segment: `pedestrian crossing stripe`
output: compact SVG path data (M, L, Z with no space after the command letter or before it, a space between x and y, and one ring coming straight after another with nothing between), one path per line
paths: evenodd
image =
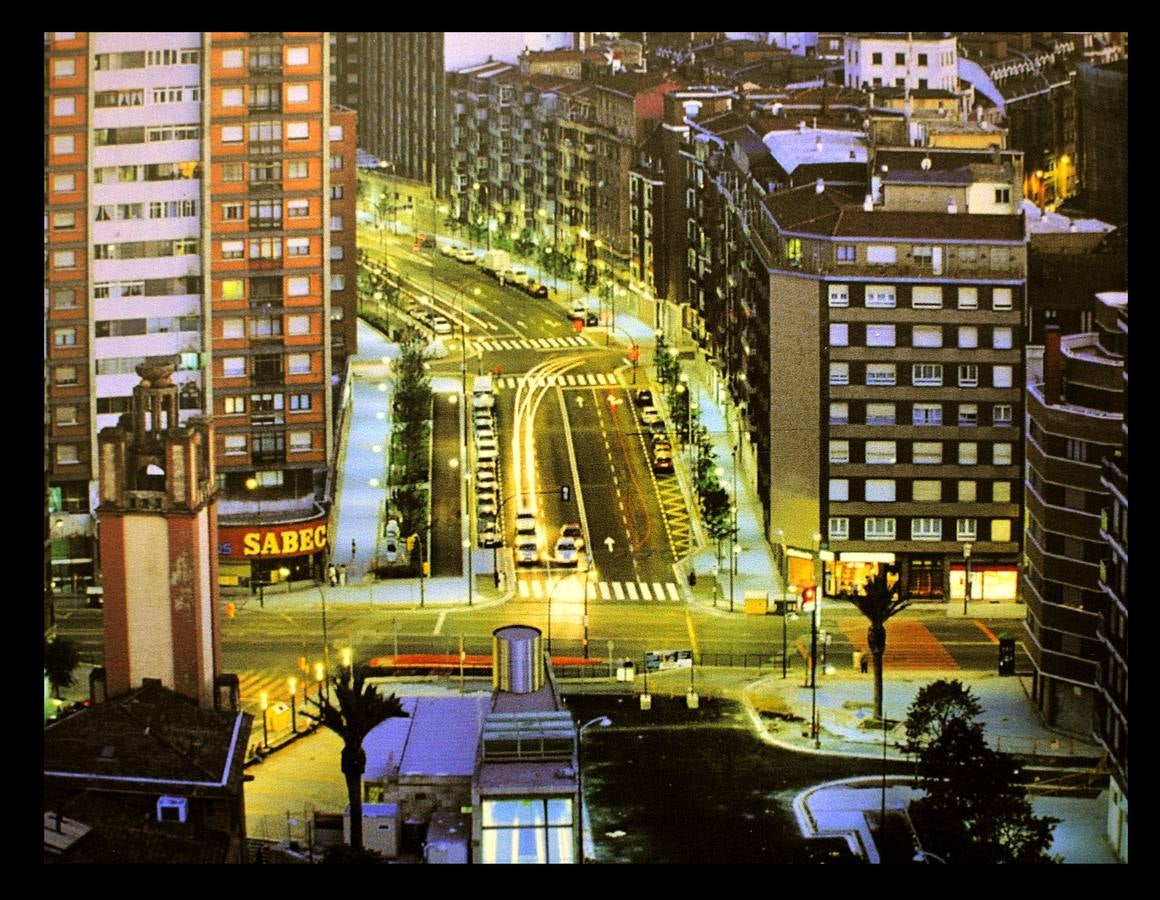
M593 346L587 339L576 336L561 338L497 338L473 340L469 342L477 352L484 352L500 350L546 350L566 348L589 348Z
M600 581L587 585L588 600L667 601L683 602L677 586L674 582L659 583L606 581ZM545 600L550 594L542 580L533 578L519 578L518 583L518 592L521 599ZM556 598L561 599L558 592Z
M502 376L494 379L494 384L497 389L515 389L525 382L530 382L535 386L586 387L609 386L617 384L615 376L607 373L581 373L577 374L560 374L542 375L531 378L524 376Z

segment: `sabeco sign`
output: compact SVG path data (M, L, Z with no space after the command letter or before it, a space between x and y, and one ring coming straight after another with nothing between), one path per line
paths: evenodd
M309 555L326 549L328 544L328 526L325 519L317 519L312 522L265 528L243 527L219 527L219 556L234 558L261 558Z

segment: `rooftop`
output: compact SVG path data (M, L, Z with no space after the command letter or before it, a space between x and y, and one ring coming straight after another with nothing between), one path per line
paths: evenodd
M796 131L773 131L762 137L774 158L786 173L791 173L801 166L809 164L830 164L851 162L865 164L868 158L865 134L861 132L830 129L815 129L799 127Z

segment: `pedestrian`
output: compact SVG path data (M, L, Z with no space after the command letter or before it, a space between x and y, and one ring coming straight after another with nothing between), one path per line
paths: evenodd
M338 581L341 586L345 586L347 579L347 570L345 564L340 564L337 569L338 577Z
M333 587L337 585L337 571L334 564L328 564L326 572L328 584Z
M864 652L861 657L860 664L861 674L868 674L869 660L869 656L868 652Z

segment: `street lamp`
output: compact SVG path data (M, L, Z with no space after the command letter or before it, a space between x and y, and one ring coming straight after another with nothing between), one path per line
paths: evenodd
M606 716L599 716L577 727L577 792L580 808L580 833L578 842L581 848L580 859L582 860L585 811L582 783L583 775L582 750L582 739L585 730L594 725L607 728L613 724L611 719Z
M323 662L316 662L314 668L314 676L318 686L318 696L317 705L321 708L323 704L323 690L326 674L326 670Z
M817 683L817 638L820 622L822 599L822 590L821 581L815 573L814 596L813 609L811 619L811 678L812 700L812 717L811 726L814 736L815 748L820 748L820 736L817 718L816 705ZM820 562L820 546L821 536L820 532L815 532L813 536L816 552L816 559Z
M343 668L350 668L352 665L353 655L353 651L351 647L348 646L341 649L340 654L340 661Z
M296 702L297 680L294 676L290 676L287 681L290 694L292 721L292 733L297 734L296 721Z
M269 750L268 733L268 695L265 691L260 693L260 706L262 711L263 725L263 748Z
M780 551L779 564L779 573L781 577L781 586L782 602L781 606L782 626L782 675L783 681L787 676L787 612L788 608L787 593L787 586L788 574L787 569L786 544L783 530L779 528L775 530L774 535L778 540Z
M589 659L589 627L588 606L590 586L596 575L596 570L589 565L586 571L586 579L584 585L584 602L583 625L583 659Z
M964 597L963 611L964 617L968 615L968 605L971 595L971 553L972 547L970 543L964 543L962 546L962 553L965 563L965 574Z
M259 545L258 568L258 576L259 600L260 608L264 608L264 581L265 575L262 562L262 556L264 548L264 540ZM249 491L256 492L259 486L259 483L256 477L252 476L245 480L245 485ZM258 511L257 516L257 520L260 526L262 521L261 496L259 493L255 493Z

